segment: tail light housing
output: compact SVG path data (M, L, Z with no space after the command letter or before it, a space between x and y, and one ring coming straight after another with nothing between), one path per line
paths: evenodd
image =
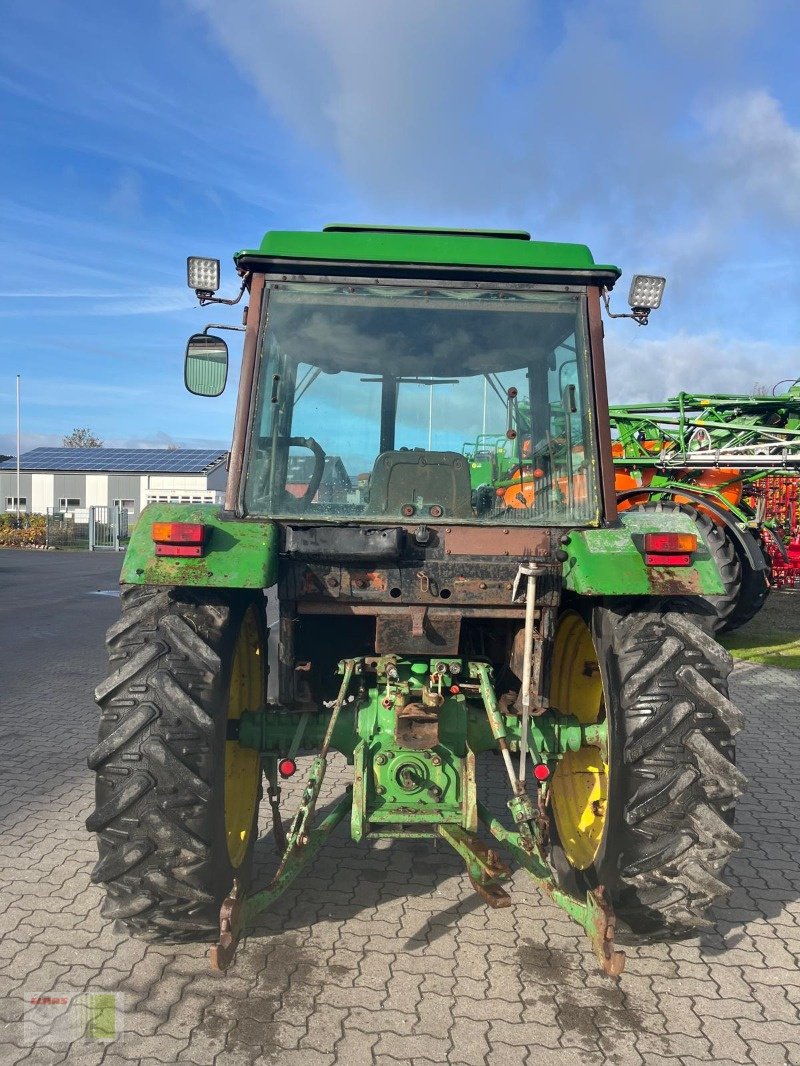
M693 553L697 550L698 538L696 534L671 532L645 533L644 540L645 562L647 566L665 566L678 567L691 565Z
M208 527L201 523L169 522L155 522L152 527L151 533L152 539L155 544L155 554L159 556L198 557L203 555L205 543L207 538Z

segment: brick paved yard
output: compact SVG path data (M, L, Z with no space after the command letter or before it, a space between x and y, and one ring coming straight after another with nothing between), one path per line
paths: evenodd
M354 845L341 829L289 895L262 917L227 976L210 973L203 946L158 947L123 937L99 916L100 894L87 880L96 850L82 823L92 808L92 782L84 761L97 729L91 688L105 671L101 633L119 611L117 599L92 593L113 588L118 557L36 555L0 551L0 693L2 721L0 744L0 1062L276 1063L294 1066L336 1063L592 1064L800 1063L800 830L797 812L800 799L800 674L743 664L734 671L733 696L747 713L748 727L739 739L739 761L751 781L736 824L746 843L730 870L734 890L709 934L680 944L628 948L627 969L617 984L598 973L584 937L559 910L543 902L522 873L515 876L513 908L492 912L479 902L453 853L416 844ZM31 996L63 991L124 992L126 1033L112 1044L26 1045L21 1010ZM328 779L328 802L342 789L346 770L338 762ZM484 777L497 805L504 797L493 759ZM262 872L275 863L268 837L258 845Z

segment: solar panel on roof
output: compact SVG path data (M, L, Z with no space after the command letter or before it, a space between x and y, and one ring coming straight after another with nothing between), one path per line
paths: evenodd
M171 451L165 449L67 448L53 448L41 447L25 453L20 457L20 468L27 471L51 471L163 473L205 473L220 464L226 456L226 451L218 449L183 449ZM16 459L0 463L0 470L12 470L16 468Z

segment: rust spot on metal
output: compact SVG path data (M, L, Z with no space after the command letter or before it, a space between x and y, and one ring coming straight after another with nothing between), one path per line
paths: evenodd
M421 703L413 702L397 708L396 715L395 736L398 746L412 750L421 751L436 747L439 742L439 720L438 707L428 707Z
M458 651L461 625L461 613L451 610L429 610L423 606L403 609L387 610L383 612L376 611L376 653L383 654L457 655Z
M232 890L223 902L220 911L220 934L218 942L211 948L210 957L211 968L220 972L224 972L229 968L233 961L241 932L243 894L238 881L234 880Z
M614 912L607 899L603 886L599 886L590 892L587 901L589 908L589 919L587 931L595 951L596 956L603 972L609 976L616 977L623 972L625 961L625 954L615 948L614 942L616 929L616 918Z
M700 580L700 575L694 567L648 567L647 572L650 586L654 594L661 595L702 595Z
M342 579L343 583L349 578L351 586L361 591L385 592L387 588L387 572L379 570L365 570L363 571L342 571Z

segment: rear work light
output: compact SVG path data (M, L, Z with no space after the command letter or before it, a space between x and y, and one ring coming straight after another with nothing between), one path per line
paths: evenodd
M697 550L698 540L697 535L689 533L665 533L649 533L644 535L645 564L649 566L691 566L692 554Z
M203 555L207 531L207 527L200 523L166 522L155 522L150 533L155 544L155 552L157 556L184 556L197 557Z

